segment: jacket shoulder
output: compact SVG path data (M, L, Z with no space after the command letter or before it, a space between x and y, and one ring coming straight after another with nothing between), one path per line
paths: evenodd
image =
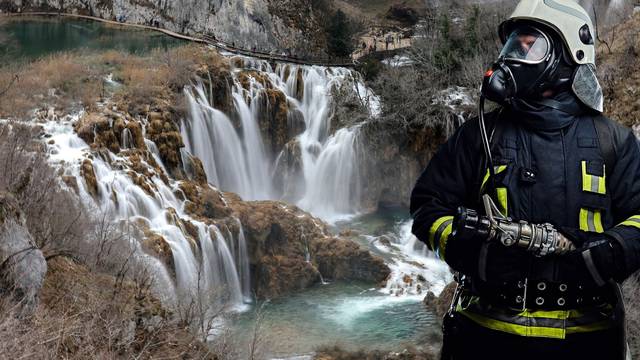
M613 142L616 153L619 153L621 149L625 146L626 142L631 138L635 138L633 131L628 127L602 114L597 116L600 118L595 121L602 121L606 124Z
M465 141L469 143L480 143L480 121L478 116L475 116L466 121L460 126L456 132L455 136L457 135L460 139ZM489 112L484 115L485 125L487 131L490 135L493 128L498 119L500 112L498 109L493 111Z

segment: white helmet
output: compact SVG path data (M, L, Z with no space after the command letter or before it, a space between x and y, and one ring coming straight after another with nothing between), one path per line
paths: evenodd
M562 39L573 61L577 66L572 83L572 89L576 96L587 106L599 112L603 112L603 93L596 76L595 55L594 27L589 15L575 0L521 0L512 15L499 26L499 35L504 44L516 23L524 21L541 24L555 31Z

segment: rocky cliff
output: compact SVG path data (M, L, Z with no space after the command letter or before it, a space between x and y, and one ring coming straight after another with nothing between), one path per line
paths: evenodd
M325 38L318 21L323 15L320 11L313 8L310 0L161 0L155 1L137 0L1 0L0 9L11 12L43 11L73 13L89 15L136 24L152 25L178 32L192 35L207 34L227 43L242 48L268 52L272 51L281 52L287 50L298 56L319 55L325 48Z

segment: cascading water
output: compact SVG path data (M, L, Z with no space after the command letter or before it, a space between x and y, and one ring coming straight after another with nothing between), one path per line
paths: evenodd
M329 219L336 214L352 214L358 211L360 195L358 160L356 154L358 133L357 128L343 129L337 131L335 135L328 139L317 159L310 151L303 152L303 164L305 177L307 181L306 191L303 198L298 202L303 209L312 209L313 213L320 217Z
M411 232L412 220L396 222L393 231L380 237L370 237L369 240L373 242L376 248L389 256L388 265L392 271L385 287L380 291L396 296L415 296L419 298L423 297L426 290L439 294L442 289L452 280L452 275L447 265L436 257L434 253L428 250L425 244L418 240Z
M72 120L67 119L59 123L50 121L44 129L51 134L50 157L51 162L62 167L66 174L81 179L81 163L91 158L98 189L96 198L92 195L85 181L78 181L78 192L86 205L113 214L114 221L134 224L144 230L145 234L152 233L162 236L171 249L175 271L175 285L160 261L139 251L152 264L162 283L158 285L175 301L188 296L215 296L231 306L238 308L250 297L247 244L240 223L238 235L234 238L232 234L224 237L218 227L193 219L183 211L184 201L178 199L175 194L179 191L178 184L171 180L167 185L160 176L164 169L161 165L156 169L143 160L143 164L152 174L145 177L146 185L144 189L133 181L130 175L132 171L128 158L111 152L92 153L90 147L73 132ZM184 227L184 221L188 221L197 228L197 238L193 240ZM160 165L156 149L152 142L146 141L148 151Z
M201 159L208 179L213 183L225 190L234 192L246 199L253 199L257 198L256 194L251 190L257 187L253 184L259 179L249 177L249 172L246 165L247 162L243 145L230 120L224 113L211 107L201 83L185 91L191 116L189 122L183 122L181 131L187 148L190 152Z
M292 202L326 220L331 221L355 214L360 210L359 178L357 152L358 148L358 125L341 129L331 135L332 102L331 91L334 86L348 81L353 84L354 90L367 95L363 98L376 99L365 86L357 73L347 69L279 64L274 70L268 62L243 58L244 69L233 69L234 85L232 91L234 111L239 119L239 128L234 128L231 118L211 106L202 82L198 82L184 90L191 110L180 128L189 152L202 159L208 178L224 190L235 192L246 200L273 199L283 199ZM278 154L271 154L265 149L263 137L259 127L260 117L266 110L261 99L268 98L264 93L271 87L286 96L289 120L301 115L305 129ZM240 82L241 72L247 69L252 69L268 79L268 85L248 75L250 82ZM295 170L283 160L292 158L300 168ZM281 191L276 190L274 178L279 177L283 183ZM373 101L368 106L375 114L378 105ZM285 189L300 189L290 193Z

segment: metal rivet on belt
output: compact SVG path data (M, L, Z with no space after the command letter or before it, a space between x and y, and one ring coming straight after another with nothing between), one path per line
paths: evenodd
M523 299L523 297L519 295L516 297L516 303L522 303Z
M562 292L566 291L568 288L569 287L565 284L560 284L559 286L559 290Z
M539 282L537 285L538 290L543 291L546 289L546 283L544 282Z
M537 305L543 305L545 301L544 298L540 297L537 297L535 301Z
M564 298L558 298L557 303L560 306L564 306L566 302Z

